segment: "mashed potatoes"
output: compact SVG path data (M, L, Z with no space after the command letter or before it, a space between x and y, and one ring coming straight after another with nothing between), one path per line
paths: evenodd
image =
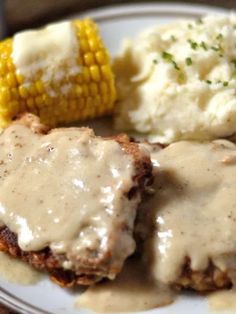
M200 140L211 139L228 136L236 132L236 14L226 16L208 16L195 21L182 21L163 26L158 26L146 31L133 40L126 42L121 55L115 59L114 68L116 74L119 100L115 119L116 127L123 130L145 134L149 140L167 143L181 139L193 139Z

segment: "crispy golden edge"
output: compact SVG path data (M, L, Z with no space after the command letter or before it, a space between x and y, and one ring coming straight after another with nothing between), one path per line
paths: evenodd
M210 262L208 266L205 270L201 271L196 271L192 270L190 265L190 261L187 257L185 263L182 269L182 273L173 285L179 289L191 289L200 292L204 293L205 292L214 291L218 289L229 288L232 286L231 280L227 273L222 271Z

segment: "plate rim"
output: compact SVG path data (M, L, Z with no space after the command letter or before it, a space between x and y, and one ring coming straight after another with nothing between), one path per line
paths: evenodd
M229 10L229 9L217 6L200 4L189 3L175 2L167 2L161 1L156 3L154 2L149 1L145 2L136 2L124 4L105 5L103 7L85 10L80 13L76 13L67 17L70 18L75 18L89 16L97 22L101 22L105 20L114 19L130 16L145 15L149 14L154 16L155 15L165 14L186 15L193 17L197 15L203 15L210 11L215 14L224 14L232 12L235 12L235 10Z
M225 14L231 12L235 12L235 10L231 10L215 6L190 3L172 2L164 3L166 2L160 2L156 3L152 2L133 2L135 3L122 4L106 5L102 7L94 9L84 10L83 12L71 15L68 15L66 19L71 19L75 18L88 16L93 19L97 22L100 23L104 21L130 17L145 16L156 16L165 14L169 15L180 16L188 16L191 18L200 16L205 14L210 11L214 14ZM0 285L0 303L6 306L11 309L23 314L52 314L52 312L45 311L33 305L28 303L7 291Z

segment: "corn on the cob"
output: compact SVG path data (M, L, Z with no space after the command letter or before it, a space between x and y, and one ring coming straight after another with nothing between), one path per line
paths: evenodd
M92 21L87 19L72 21L76 36L79 44L78 54L76 62L80 69L79 73L67 75L59 81L52 80L44 81L42 71L27 80L17 68L12 57L14 39L7 39L0 43L0 127L5 127L18 114L26 111L34 113L40 117L42 122L53 127L58 124L100 116L112 112L115 96L114 78L111 70L109 56L99 35L97 25ZM62 86L71 86L66 92L62 93ZM52 94L50 88L54 90Z

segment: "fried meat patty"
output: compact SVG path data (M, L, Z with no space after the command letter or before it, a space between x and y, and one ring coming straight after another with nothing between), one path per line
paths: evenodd
M144 256L149 262L150 267L154 270L158 262L157 252L163 244L160 237L166 237L165 255L172 246L171 235L169 240L167 233L173 230L168 231L168 222L169 216L173 207L165 205L171 204L170 194L177 195L179 202L184 197L182 183L179 179L182 169L178 168L178 173L171 176L171 170L166 166L165 170L162 169L162 164L159 164L159 153L168 146L164 146L157 144L141 143L140 145L149 150L154 167L153 169L154 175L154 184L151 188L149 193L146 193L141 204L136 221L135 228L135 235L138 245L137 249L139 254ZM169 282L169 284L178 289L191 289L202 293L219 289L228 288L232 287L232 279L229 268L224 271L215 265L213 261L209 255L208 263L204 269L196 271L191 266L191 260L187 253L185 256L180 252L181 256L183 255L180 272L176 279ZM176 220L177 231L181 232L183 220ZM196 202L196 210L200 211L199 217L204 220L204 212L201 212L201 209ZM225 143L216 144L217 146L213 147L213 152L224 148L220 145L225 145ZM171 162L167 161L167 165L176 162L171 155ZM229 252L228 257L233 258L235 252ZM184 232L183 237L188 237L188 233ZM186 151L182 151L184 161ZM164 212L166 220L161 219ZM186 209L185 216L191 211ZM157 241L157 235L160 231L160 235ZM165 265L162 267L171 267L171 265ZM194 214L189 217L194 219ZM209 187L205 185L205 190ZM177 209L181 212L181 207ZM211 235L206 233L206 237ZM192 232L191 228L187 231ZM194 220L190 224L194 224ZM176 251L177 257L179 253ZM196 201L193 198L192 202ZM227 145L231 145L229 142ZM232 243L234 241L232 237Z
M39 251L24 251L19 247L18 242L17 235L6 226L2 226L0 230L0 250L26 262L38 269L49 273L51 279L63 287L70 287L76 285L90 285L108 276L108 272L114 276L122 269L118 268L111 268L111 262L112 248L106 252L102 257L96 258L92 258L77 264L76 271L72 270L68 270L62 267L63 255L57 254L47 247ZM133 142L125 135L122 134L117 136L110 138L118 143L126 154L132 157L134 168L133 185L131 189L125 192L124 196L129 200L131 200L139 195L141 196L147 185L149 185L152 179L152 165L149 156L141 150L137 144ZM26 114L17 121L15 123L29 127L34 133L42 134L46 134L50 131L46 126L42 125L36 117L30 114ZM131 233L132 237L132 230L127 230L127 226L125 224L122 231Z

